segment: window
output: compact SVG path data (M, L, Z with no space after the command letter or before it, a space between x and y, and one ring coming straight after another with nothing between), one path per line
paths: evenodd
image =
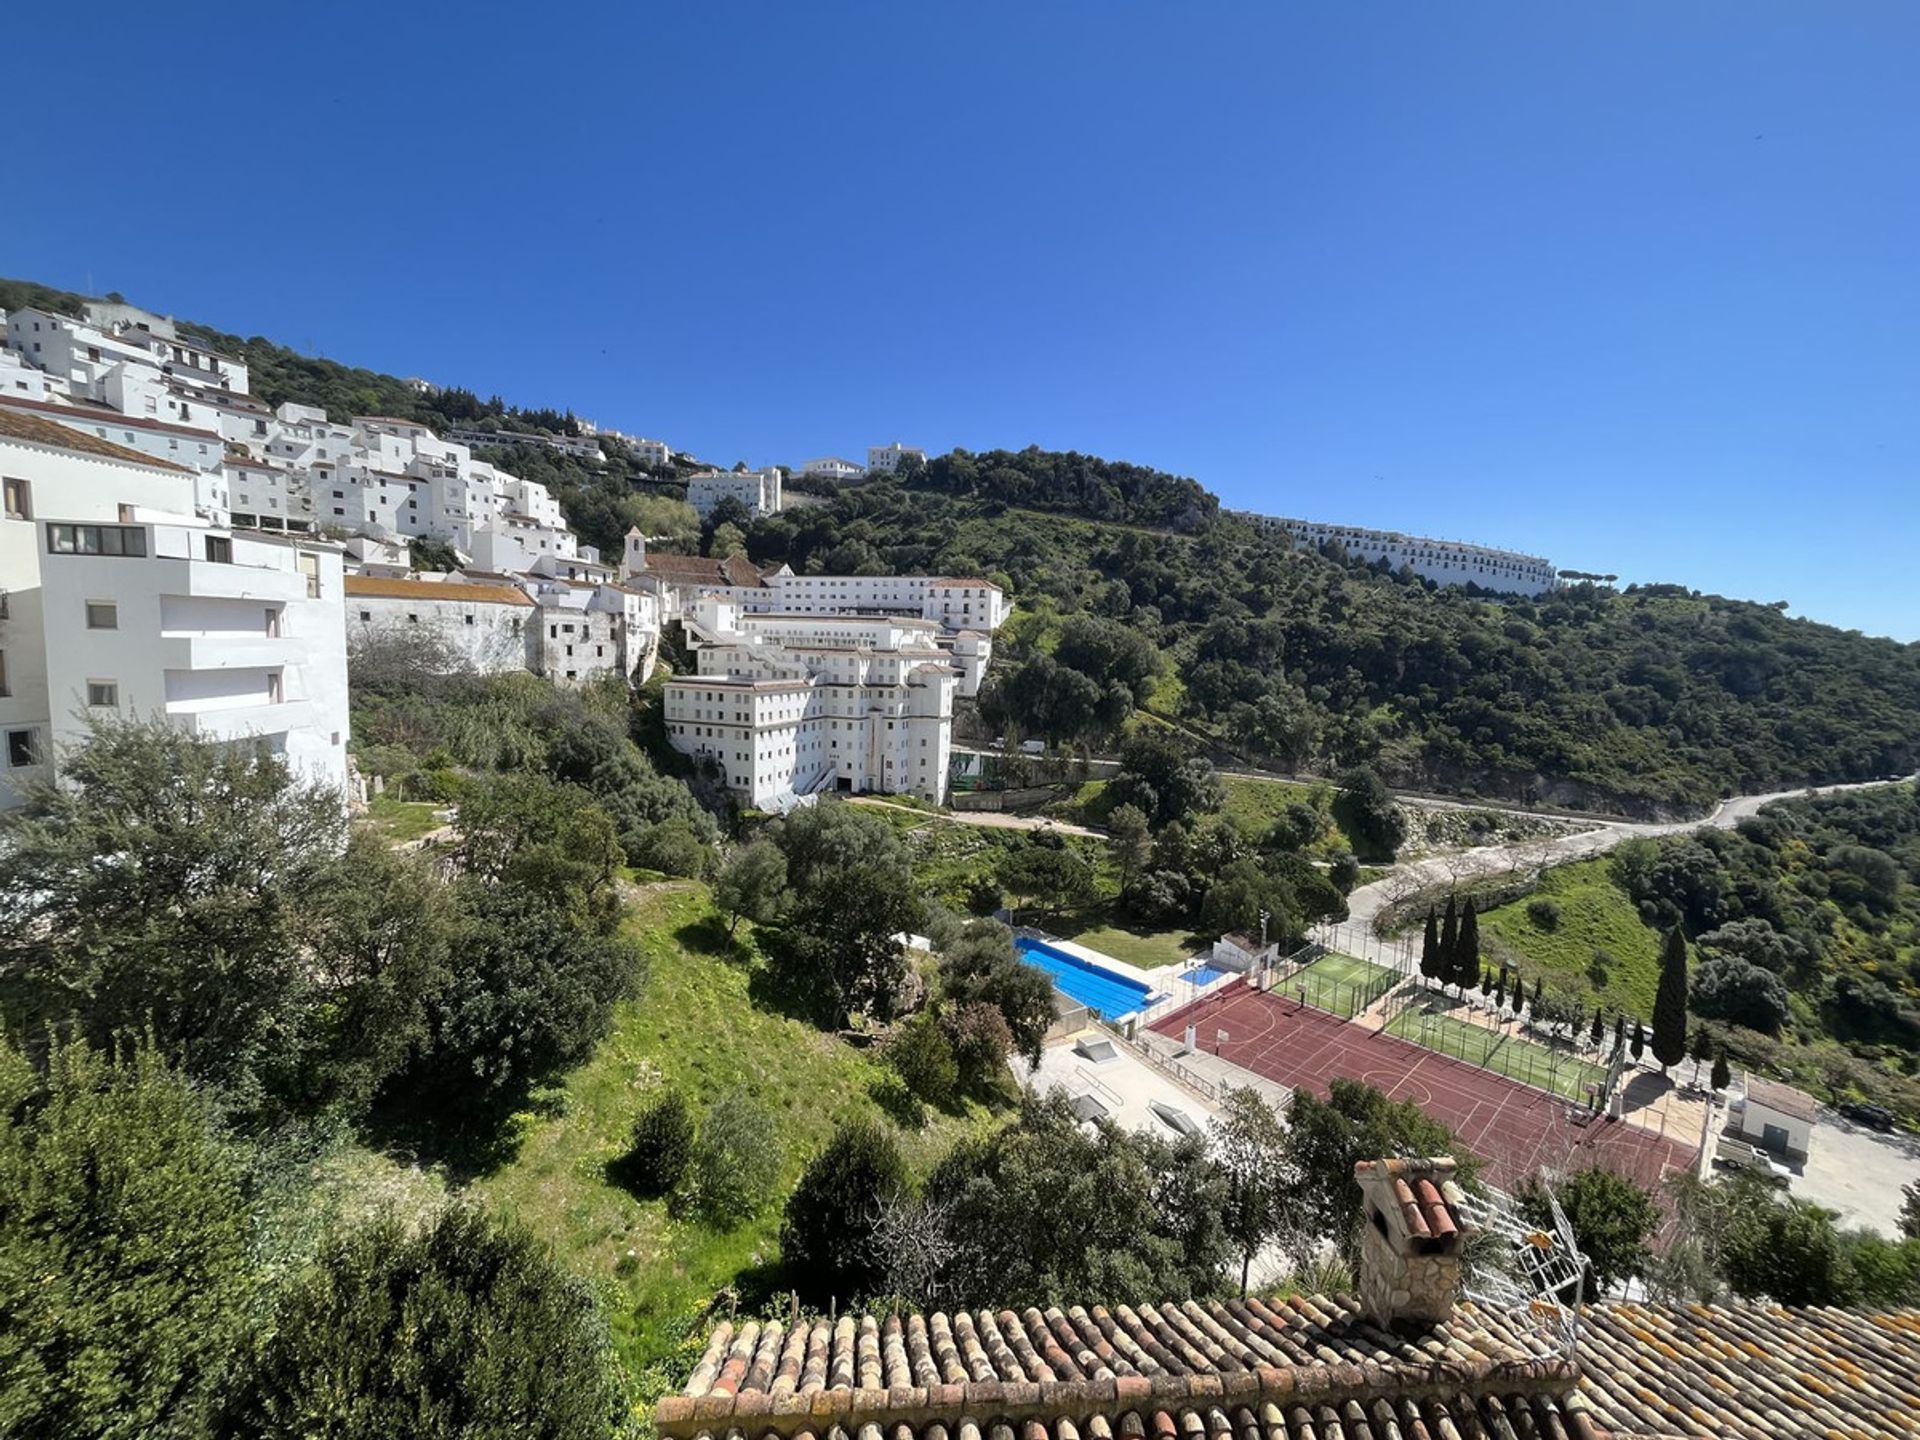
M46 527L48 552L52 554L126 556L143 556L147 553L145 532L137 528L94 525L50 524Z
M21 768L37 764L35 733L32 729L9 730L6 734L7 760L10 768Z
M264 633L269 638L280 638L282 633L282 607L267 607L264 612Z
M30 520L32 516L30 482L22 478L4 477L4 513L7 519Z
M275 670L267 672L267 700L269 704L280 704L283 700L283 679L281 671Z
M476 622L474 614L469 613L464 618L465 624L469 626L474 626Z
M11 692L8 684L6 666L6 657L4 651L0 651L0 698L9 696Z
M87 685L87 702L90 707L101 708L115 708L118 704L118 690L116 682L88 680Z
M117 630L117 605L112 602L98 602L90 601L85 604L86 626L89 630Z
M319 567L319 559L317 555L303 553L298 556L298 569L306 579L306 593L309 598L319 598L321 594Z
M232 564L232 540L228 537L208 535L204 539L206 560L213 563Z

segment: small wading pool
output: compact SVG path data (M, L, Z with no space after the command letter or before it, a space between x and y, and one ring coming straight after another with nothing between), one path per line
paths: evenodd
M1182 973L1180 978L1196 986L1203 986L1228 977L1236 972L1231 971L1204 964L1198 964L1192 966Z
M1152 993L1146 985L1098 968L1087 961L1045 942L1025 937L1015 939L1016 952L1024 962L1047 973L1057 988L1106 1019L1110 1020L1145 1009Z

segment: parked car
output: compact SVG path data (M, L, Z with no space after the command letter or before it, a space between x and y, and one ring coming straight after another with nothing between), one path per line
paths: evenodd
M1714 1158L1716 1164L1723 1163L1751 1171L1779 1186L1786 1186L1792 1178L1792 1171L1785 1165L1776 1160L1763 1148L1733 1136L1724 1135L1717 1141Z
M1892 1131L1895 1123L1893 1115L1885 1106L1860 1102L1845 1102L1838 1107L1841 1114L1847 1118L1879 1131Z

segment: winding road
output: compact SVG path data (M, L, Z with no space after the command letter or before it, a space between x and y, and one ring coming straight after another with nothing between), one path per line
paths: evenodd
M1844 783L1728 798L1706 817L1676 822L1594 821L1592 828L1569 834L1451 852L1396 866L1387 877L1356 889L1349 895L1349 920L1335 928L1335 947L1361 955L1360 944L1376 950L1380 943L1371 930L1376 917L1395 900L1427 887L1503 874L1519 868L1544 868L1601 855L1630 838L1676 835L1704 829L1730 829L1774 801L1905 783L1920 777L1908 776L1893 780ZM1546 811L1510 811L1517 814L1564 820L1567 816Z

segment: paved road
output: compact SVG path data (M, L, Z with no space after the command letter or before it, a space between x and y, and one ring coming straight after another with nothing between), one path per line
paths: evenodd
M1479 847L1396 866L1389 876L1355 890L1349 897L1349 920L1337 930L1336 949L1367 944L1375 918L1397 898L1423 888L1508 873L1516 869L1553 866L1606 853L1629 838L1674 835L1707 828L1729 829L1773 801L1907 782L1912 776L1896 781L1853 782L1725 799L1707 818L1675 822L1597 821L1592 828L1571 834ZM1550 812L1518 812L1562 819Z

